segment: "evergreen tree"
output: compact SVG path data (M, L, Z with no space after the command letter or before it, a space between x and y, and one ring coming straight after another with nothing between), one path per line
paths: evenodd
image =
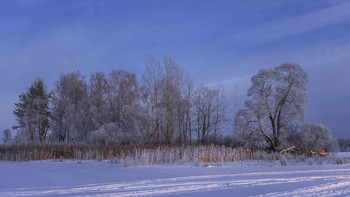
M17 118L19 125L12 127L15 129L20 128L30 135L30 139L31 143L35 144L39 139L40 144L46 142L47 138L47 133L49 129L49 121L50 113L48 105L50 96L47 92L46 88L42 79L39 78L34 81L29 89L24 93L19 96L19 102L15 104L15 109L13 113Z

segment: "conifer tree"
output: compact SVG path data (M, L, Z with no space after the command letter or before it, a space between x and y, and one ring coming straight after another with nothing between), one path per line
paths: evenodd
M50 96L47 91L44 83L42 79L38 78L32 84L26 93L21 94L19 97L19 102L15 104L15 109L13 113L16 117L19 125L12 127L15 129L20 128L24 130L27 134L29 133L30 138L30 142L34 144L38 141L42 144L42 143L46 142L47 138L47 133L49 129L49 121L50 113L48 105Z

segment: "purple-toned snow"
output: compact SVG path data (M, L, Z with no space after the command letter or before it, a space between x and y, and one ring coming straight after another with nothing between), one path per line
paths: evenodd
M270 166L249 165L236 163L225 166L164 165L145 167L123 167L107 161L84 161L80 162L72 161L57 162L53 161L36 161L32 162L0 162L0 196L117 196L242 196L350 196L350 165L326 165Z

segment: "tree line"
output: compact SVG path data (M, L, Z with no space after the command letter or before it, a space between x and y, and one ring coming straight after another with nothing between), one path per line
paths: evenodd
M107 74L99 72L91 74L88 79L78 72L62 74L54 84L53 90L48 91L42 79L36 79L24 94L19 95L19 102L15 104L14 114L17 118L18 126L12 127L17 130L17 135L14 140L17 143L25 143L40 144L50 142L73 144L103 144L107 145L124 144L162 144L203 143L211 140L216 141L228 121L226 99L222 88L210 88L203 85L194 86L188 74L185 74L172 58L165 57L161 60L151 58L147 60L141 83L137 79L135 74L124 70L113 70Z
M135 74L124 70L113 70L108 73L97 72L90 75L88 79L78 72L63 74L55 82L52 90L47 90L43 80L39 78L34 81L25 93L19 95L19 100L13 113L17 117L18 125L13 127L17 132L16 136L11 140L11 130L4 130L4 142L38 144L54 143L108 145L149 144L192 144L215 143L224 141L234 145L254 149L262 149L274 151L279 150L291 145L297 145L306 150L319 149L335 150L336 142L333 138L329 129L319 124L301 124L305 113L307 73L298 65L293 63L285 63L272 69L263 69L251 78L252 85L248 91L247 98L240 110L236 113L234 118L230 118L229 114L233 110L228 103L235 103L227 100L224 90L221 86L214 88L208 87L202 84L196 85L192 82L190 75L184 72L171 57L165 57L161 59L149 58L145 63L145 70L139 82Z

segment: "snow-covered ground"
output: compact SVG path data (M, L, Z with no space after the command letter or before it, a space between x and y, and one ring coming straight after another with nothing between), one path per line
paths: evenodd
M337 155L341 157L350 158L350 152L338 152Z
M350 196L350 165L321 165L277 166L244 164L236 163L225 166L162 165L147 167L123 167L107 161L98 162L94 161L66 161L62 162L48 161L36 161L32 162L0 162L0 196L121 196L155 196L159 195L166 196L253 196L257 195L270 196Z

